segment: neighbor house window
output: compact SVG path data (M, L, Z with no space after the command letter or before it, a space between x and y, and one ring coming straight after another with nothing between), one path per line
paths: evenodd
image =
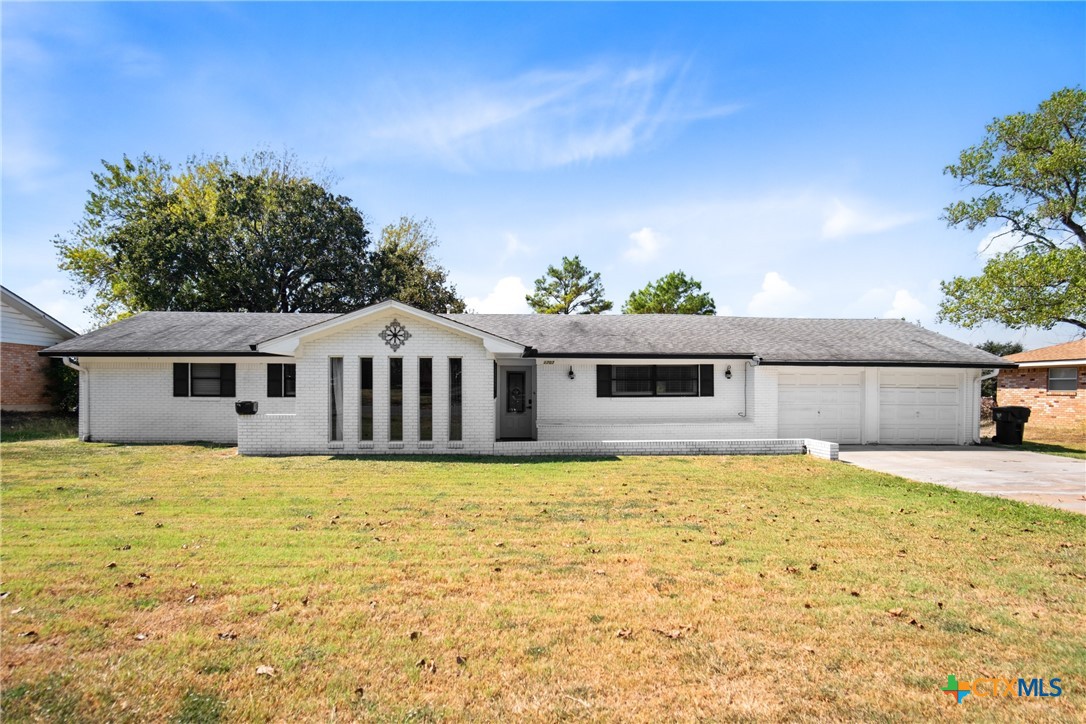
M343 357L331 357L329 361L329 441L336 442L343 441Z
M178 397L234 397L236 393L236 368L235 364L175 363L173 367L173 396Z
M462 360L458 358L449 358L449 441L462 441Z
M713 396L713 365L597 365L597 397L607 397Z
M390 420L389 441L403 441L403 358L389 358L390 380Z
M419 358L419 441L431 441L433 437L432 430L433 426L432 369L432 358Z
M267 397L296 397L296 364L281 364L276 363L267 365Z
M373 358L360 358L360 414L359 441L373 441Z
M1048 391L1073 391L1077 390L1078 384L1078 368L1074 367L1063 367L1059 368L1049 368L1048 373Z

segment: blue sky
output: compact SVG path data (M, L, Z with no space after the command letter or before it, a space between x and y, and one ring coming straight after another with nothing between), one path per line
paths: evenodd
M1074 338L1072 327L1026 332L994 328L971 331L935 324L939 280L980 271L984 233L945 228L940 209L962 193L942 169L979 138L992 117L1033 108L1060 86L1086 84L1086 5L1081 3L761 4L3 4L3 284L79 329L87 324L82 301L62 293L72 285L58 270L50 239L75 225L98 162L146 152L179 162L192 153L240 155L255 148L292 149L304 163L326 166L338 179L335 190L352 198L375 230L405 214L432 218L442 243L438 253L460 291L477 311L526 311L522 294L549 264L576 253L602 277L616 310L631 291L677 268L702 281L724 315L903 317L973 343L990 338L1039 346Z

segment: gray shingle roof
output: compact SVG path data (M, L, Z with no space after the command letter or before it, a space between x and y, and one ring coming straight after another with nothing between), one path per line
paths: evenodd
M163 355L167 354L220 355L254 354L250 346L260 341L339 316L334 314L225 313L221 312L144 312L48 348L47 354L71 356L88 355Z
M730 317L681 315L489 315L455 314L446 317L534 348L539 356L577 355L582 356L741 356L760 355L766 363L779 362L806 363L852 363L933 364L982 367L1006 366L1006 361L969 345L900 320L878 319L817 319Z
M761 356L765 363L824 364L905 364L983 367L1008 367L1007 361L966 344L900 320L864 319L808 319L698 316L684 315L499 315L449 314L446 318L532 348L537 356L628 357L643 356L738 357ZM254 355L250 345L334 318L336 314L145 312L49 348L46 355Z

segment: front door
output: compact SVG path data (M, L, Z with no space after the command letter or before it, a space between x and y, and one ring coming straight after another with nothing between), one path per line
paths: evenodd
M520 439L527 440L534 439L533 407L534 401L534 367L500 367L499 426L499 436L503 439Z

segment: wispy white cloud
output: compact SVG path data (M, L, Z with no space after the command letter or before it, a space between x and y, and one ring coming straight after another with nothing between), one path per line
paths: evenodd
M504 249L498 264L504 264L511 259L517 256L531 254L535 249L527 245L522 242L517 234L507 233L504 235L505 243Z
M484 297L466 297L465 303L468 310L478 313L526 313L531 311L524 297L531 292L524 284L520 277L514 276L500 278L492 290Z
M636 263L646 263L656 258L665 239L656 231L649 227L645 227L628 235L633 244L623 253L623 258Z
M760 291L754 295L748 305L748 312L755 315L768 316L786 316L798 314L802 304L808 296L785 280L778 272L772 271L765 275Z
M503 168L529 169L553 167L624 155L653 140L662 128L726 116L739 110L740 105L706 105L688 80L685 66L677 62L657 61L634 66L600 62L571 70L538 69L507 78L452 78L414 82L401 76L385 96L384 112L372 123L373 109L350 120L363 152L408 153L437 159L452 168L463 170Z
M821 229L822 238L831 239L870 234L886 231L918 220L918 215L869 208L855 202L848 204L834 197L828 203Z

